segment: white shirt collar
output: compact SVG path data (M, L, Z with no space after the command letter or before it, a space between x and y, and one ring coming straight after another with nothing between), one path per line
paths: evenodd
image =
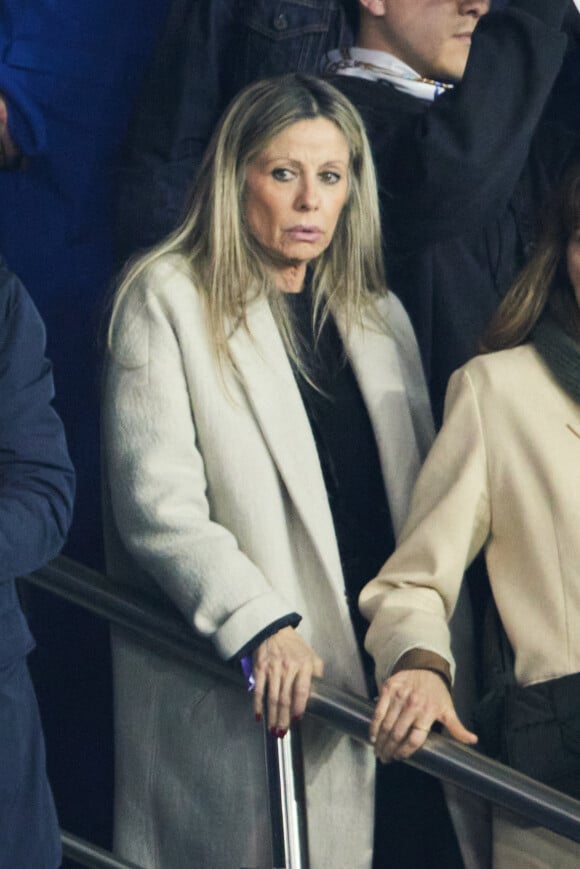
M377 81L384 81L390 84L396 89L420 99L432 101L438 96L454 86L452 85L423 78L409 66L399 59L387 52L354 47L334 49L325 56L322 72L327 75L332 74L352 76Z

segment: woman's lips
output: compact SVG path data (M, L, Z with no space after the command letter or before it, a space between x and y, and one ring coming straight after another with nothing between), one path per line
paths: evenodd
M314 226L305 226L299 225L288 228L286 232L292 239L296 241L315 242L321 239L323 235L322 230Z

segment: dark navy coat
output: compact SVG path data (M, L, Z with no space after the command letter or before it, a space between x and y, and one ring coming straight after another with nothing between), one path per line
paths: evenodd
M0 261L0 869L32 868L53 869L60 864L60 843L53 802L46 777L43 742L36 702L26 667L26 656L33 646L33 640L18 601L14 578L37 569L57 554L64 542L71 520L74 489L74 474L68 453L63 426L51 403L54 395L51 366L44 355L45 337L44 326L34 305L20 282Z
M25 170L0 173L0 250L10 268L18 274L37 305L47 327L49 353L54 365L58 409L66 425L71 453L79 475L77 505L67 553L97 568L103 564L99 506L98 357L97 334L113 275L111 211L116 179L115 166L133 100L169 0L97 0L4 0L0 5L0 90L7 96L10 134L28 157Z
M28 157L25 169L0 173L0 249L9 267L19 275L45 320L56 388L55 406L66 427L70 452L78 474L74 517L65 553L95 568L103 566L100 499L98 329L103 319L113 277L111 208L116 181L116 161L135 94L170 0L2 0L0 7L0 89L7 97L10 133ZM112 724L108 624L48 594L25 587L27 615L39 647L31 663L49 747L49 769L62 824L76 834L105 846L109 846L112 797Z

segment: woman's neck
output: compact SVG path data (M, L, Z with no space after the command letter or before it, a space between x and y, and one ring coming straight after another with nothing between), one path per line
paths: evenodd
M276 269L273 275L275 285L283 292L288 293L301 293L304 287L306 270L306 264L302 263L281 269Z

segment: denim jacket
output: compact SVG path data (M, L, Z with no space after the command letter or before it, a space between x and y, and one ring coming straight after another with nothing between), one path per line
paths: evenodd
M173 0L165 31L159 44L131 123L121 169L117 229L118 255L121 262L138 249L154 243L174 228L181 217L188 192L209 138L225 106L242 87L254 80L291 71L317 73L323 56L331 48L352 43L352 38L339 0Z
M352 41L342 10L337 0L281 0L273 3L268 0L240 0L240 44L233 73L235 81L246 83L257 79L290 71L318 72L321 59L328 50L348 44Z

